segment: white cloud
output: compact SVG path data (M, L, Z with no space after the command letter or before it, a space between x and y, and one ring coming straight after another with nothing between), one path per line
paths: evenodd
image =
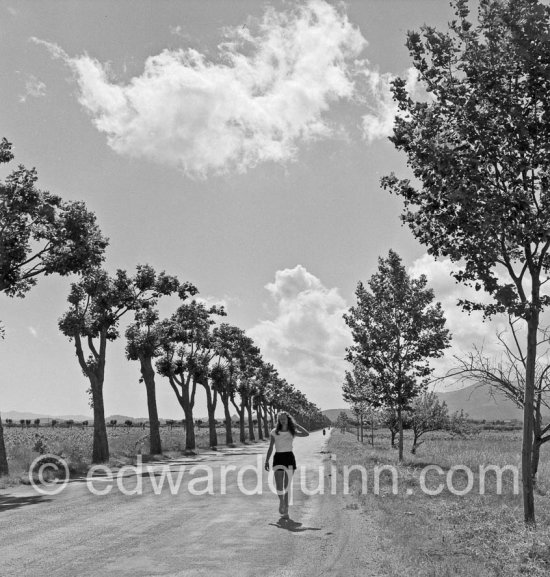
M226 41L219 45L218 60L212 61L196 49L166 50L146 60L143 74L126 82L117 82L108 66L87 55L70 58L58 46L33 39L47 46L55 57L61 57L72 69L78 82L80 103L90 114L97 129L106 134L109 146L118 153L134 157L142 157L179 168L189 175L203 177L210 173L243 172L263 161L285 162L294 158L299 143L330 136L333 131L325 115L333 103L354 97L355 88L353 77L358 57L367 43L344 13L323 0L312 0L281 13L268 7L261 21L226 31Z
M227 314L229 307L230 309L231 304L239 305L242 303L238 297L233 297L228 295L224 295L221 297L210 295L198 295L192 298L208 307L214 306L223 307Z
M379 72L371 70L365 70L364 72L367 82L367 91L370 97L369 101L372 102L371 111L362 117L363 138L370 143L377 139L389 136L393 133L393 127L395 118L398 113L398 109L397 105L393 99L391 91L391 83L395 76L389 73L380 74ZM408 68L405 74L406 86L409 93L415 93L418 81L417 73L414 68Z
M292 269L276 271L275 281L266 286L275 304L276 309L272 319L261 321L247 332L259 345L265 358L276 366L282 376L306 393L309 399L324 407L341 404L341 385L347 364L344 360L346 347L351 344L351 336L342 317L349 307L336 288L326 288L321 281L299 264Z
M25 103L29 97L38 98L42 97L46 95L46 84L40 80L35 76L31 74L26 75L24 92L19 97L19 102Z
M29 325L28 329L31 335L36 338L38 337L38 333L36 329L34 327L30 326Z

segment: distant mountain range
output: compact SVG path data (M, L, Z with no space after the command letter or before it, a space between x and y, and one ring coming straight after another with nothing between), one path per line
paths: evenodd
M515 419L522 420L522 412L516 405L501 394L485 386L472 385L462 389L448 392L437 392L438 396L441 400L446 402L450 413L462 409L471 418L477 420L510 420ZM87 421L91 423L94 418L90 415L64 415L58 416L16 411L1 412L2 420L11 419L17 423L22 419L34 421L36 419L47 420L55 419L60 421L71 420L76 422ZM137 423L148 421L148 417L132 417L118 414L105 417L107 422L117 420L118 424L123 424L127 419ZM349 416L353 418L353 414L349 408L339 408L322 411L331 421L335 422L341 410L348 412ZM207 418L196 417L196 420L207 420ZM543 413L550 417L550 412L547 411ZM164 423L167 419L161 419Z
M1 412L2 420L11 419L17 423L21 420L33 420L38 419L45 421L54 419L60 421L72 420L76 422L88 421L93 422L93 416L89 415L76 414L70 415L50 415L16 411ZM120 424L124 423L127 420L131 420L136 423L139 423L143 421L148 421L148 418L137 418L121 415L113 415L105 417L108 424L110 420L116 420Z
M486 386L472 385L459 390L446 392L438 392L437 394L441 401L445 401L449 409L449 413L453 413L458 410L463 410L471 419L492 421L499 420L511 420L515 419L519 420L523 420L522 410L502 394ZM341 411L346 411L352 419L353 414L350 409L344 408L342 409L330 409L322 412L334 423ZM550 415L549 411L543 411L543 414Z
M62 421L67 420L72 420L76 422L79 422L87 420L89 421L93 420L91 416L79 415L68 415L56 416L27 412L13 411L1 412L2 420L11 419L15 422L19 422L21 420L32 420L39 419L43 420L54 419Z
M93 416L80 414L72 415L48 415L29 412L9 411L0 413L3 422L10 419L17 423L21 420L29 420L33 421L39 418L44 424L53 419L59 421L65 421L72 420L76 422L88 421L89 423L93 423ZM135 424L149 421L149 417L134 417L117 414L104 417L107 424L112 420L116 420L119 425L130 419ZM159 419L163 423L168 420L173 420L180 421L184 418L183 413L180 419ZM208 421L207 417L196 416L195 421L199 420ZM238 420L238 416L233 416L232 420ZM218 416L218 421L222 418Z

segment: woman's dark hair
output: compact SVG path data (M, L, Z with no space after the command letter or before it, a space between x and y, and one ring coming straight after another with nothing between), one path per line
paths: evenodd
M282 410L277 417L277 424L275 433L277 436L282 429L282 426L279 419L279 415L284 414L287 416L288 430L292 435L294 437L296 432L295 423L293 417L286 412Z

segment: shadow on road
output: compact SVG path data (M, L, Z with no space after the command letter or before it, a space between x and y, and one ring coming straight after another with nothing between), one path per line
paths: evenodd
M32 505L37 504L46 503L51 501L51 499L46 499L42 496L36 495L38 496L15 497L7 496L0 496L0 513L13 509L19 508L28 505Z
M288 519L281 517L277 523L269 523L270 526L274 526L292 532L317 531L321 530L321 528L311 527L304 527L301 523Z

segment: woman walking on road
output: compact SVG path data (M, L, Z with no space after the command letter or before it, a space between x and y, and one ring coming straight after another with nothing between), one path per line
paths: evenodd
M293 450L293 441L295 436L301 437L305 437L309 436L309 432L295 422L293 418L286 412L280 412L277 417L277 426L270 432L270 445L266 457L265 468L268 472L270 468L269 460L275 446L275 453L273 461L273 467L277 492L280 501L279 508L279 512L285 520L289 518L288 509L289 481L293 473L296 469L296 462Z

